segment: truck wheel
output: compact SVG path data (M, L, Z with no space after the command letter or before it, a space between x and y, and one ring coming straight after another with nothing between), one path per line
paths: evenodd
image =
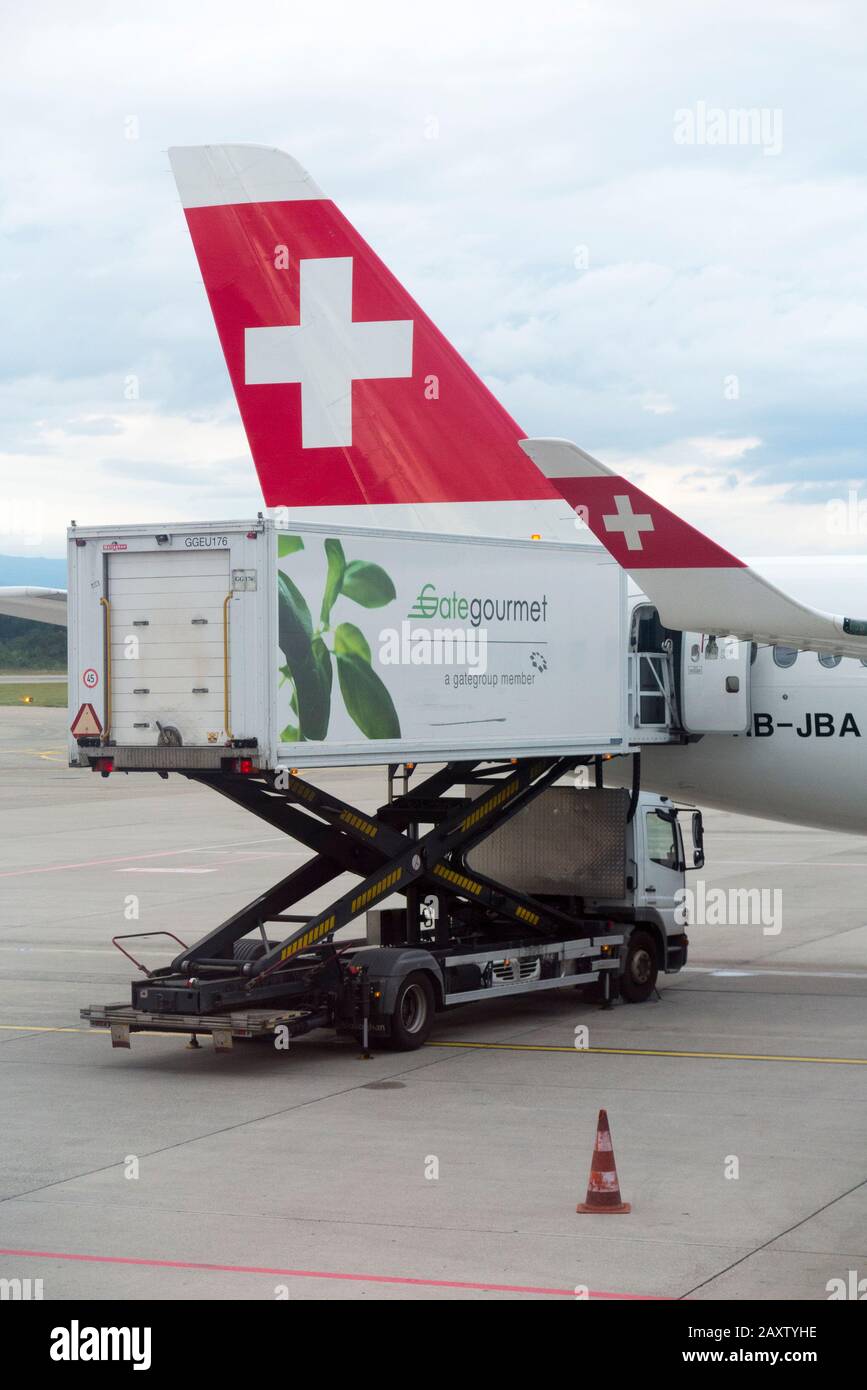
M435 1003L433 988L427 975L423 972L413 972L406 977L399 988L391 1020L391 1047L396 1050L414 1050L422 1046L429 1035L433 1024Z
M626 957L619 981L621 997L627 1002L634 1003L646 1001L651 995L656 986L658 971L657 945L652 935L645 931L638 930L632 932L628 940Z

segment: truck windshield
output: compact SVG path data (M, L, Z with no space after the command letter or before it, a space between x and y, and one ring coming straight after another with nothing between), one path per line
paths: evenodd
M679 867L680 859L677 840L676 825L675 821L654 811L647 814L646 819L647 851L650 860L664 867L675 870Z

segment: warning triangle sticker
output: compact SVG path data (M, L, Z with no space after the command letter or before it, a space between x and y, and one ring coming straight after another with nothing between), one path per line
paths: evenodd
M71 726L71 732L74 737L79 738L97 736L102 733L102 726L92 704L83 702Z

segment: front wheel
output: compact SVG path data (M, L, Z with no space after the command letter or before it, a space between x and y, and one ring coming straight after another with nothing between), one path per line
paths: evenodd
M422 972L413 972L405 978L399 988L391 1021L391 1047L396 1050L414 1050L422 1046L427 1039L433 1025L435 1004L433 987L427 975Z
M621 997L627 1002L634 1003L646 1001L651 995L656 986L659 967L657 945L653 936L648 932L641 930L634 930L627 941L626 957L619 983Z

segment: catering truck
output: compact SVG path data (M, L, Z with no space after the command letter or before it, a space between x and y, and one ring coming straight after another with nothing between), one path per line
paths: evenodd
M70 529L70 763L104 775L180 774L231 800L310 850L306 862L190 946L178 921L164 935L175 942L173 960L155 970L136 960L129 933L113 940L141 970L129 1003L94 1005L82 1014L124 1048L132 1032L152 1030L211 1035L221 1051L237 1037L290 1037L323 1027L408 1049L424 1043L438 1009L539 990L591 985L605 1001L648 997L659 971L680 969L688 949L674 901L686 867L676 810L640 791L635 755L631 792L603 786L605 759L627 755L623 576L596 548L274 522L260 517L250 523ZM387 797L375 813L352 805L318 784L317 770L363 763L388 767ZM349 891L335 882L348 872L355 880Z
M659 971L676 972L686 963L688 944L682 898L686 863L677 810L664 797L612 788L548 784L539 794L520 768L488 765L465 785L461 798L444 797L436 773L411 792L404 783L374 818L362 818L335 798L298 782L299 804L318 817L320 852L282 883L189 948L175 936L181 949L171 963L133 982L131 1001L82 1009L91 1026L110 1029L113 1046L128 1047L132 1031L210 1034L218 1051L229 1050L235 1038L290 1038L322 1027L353 1035L367 1048L372 1041L411 1051L426 1042L437 1013L461 1005L542 991L589 988L602 1003L646 1001L654 991ZM287 887L304 893L334 873L336 865L366 876L360 885L320 910L297 916L278 911ZM340 822L358 832L357 859L334 831ZM693 812L694 867L703 864L700 812ZM348 922L364 916L365 934L343 934ZM272 810L273 824L283 824L292 807ZM271 934L281 922L290 929L282 941ZM134 961L127 936L114 941ZM563 763L554 762L547 777L563 772ZM288 822L301 837L305 828Z

